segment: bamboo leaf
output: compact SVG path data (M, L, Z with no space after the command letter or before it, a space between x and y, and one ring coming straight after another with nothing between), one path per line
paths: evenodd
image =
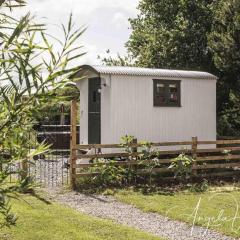
M27 14L20 20L18 25L17 26L8 40L7 45L6 43L6 47L7 47L12 43L14 39L19 37L19 35L23 32L24 28L28 25L29 21L30 13Z
M82 28L84 29L79 29L79 30L72 38L67 44L66 49L70 47L86 30L86 28Z
M70 32L72 28L72 12L71 12L69 17L68 28L68 32Z
M81 57L85 55L87 53L85 52L74 56L67 59L68 61L69 62L73 60Z
M41 31L41 35L44 41L47 46L47 50L48 50L51 56L51 61L52 59L53 64L56 64L57 60L56 62L56 58L52 50L52 45L50 45L50 44L45 36L46 35L42 32Z

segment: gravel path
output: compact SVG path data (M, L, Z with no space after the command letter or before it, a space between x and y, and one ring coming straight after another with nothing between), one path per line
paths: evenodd
M221 235L221 234L211 230L207 230L204 228L196 226L193 227L185 223L179 221L171 220L165 217L158 214L152 213L145 213L138 209L130 205L126 204L116 201L113 197L98 195L86 195L74 192L70 192L62 193L52 189L48 191L52 198L59 202L69 206L81 212L98 217L103 218L111 219L120 224L124 224L149 233L172 240L233 240L233 238Z

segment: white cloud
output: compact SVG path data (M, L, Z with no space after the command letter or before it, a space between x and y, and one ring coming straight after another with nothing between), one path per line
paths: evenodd
M112 22L118 29L129 27L128 17L122 12L116 12L113 17Z
M85 48L84 46L84 52L85 50L86 54L83 58L79 60L79 64L100 64L100 60L96 57L100 54L101 50L98 49L96 45L86 44L88 43L84 44Z
M137 3L138 5L138 0L56 0L29 0L28 3L27 9L38 14L42 14L39 16L45 16L52 19L55 18L65 18L67 13L71 12L71 11L83 21L87 21L93 12L98 9L120 9L127 12L132 16L136 14L137 10L136 9ZM98 15L104 14L104 12L99 12Z
M38 18L42 18L42 21L50 23L49 29L52 34L57 37L60 37L59 32L55 25L60 25L60 23L65 22L66 23L70 12L72 12L77 26L89 26L82 40L84 46L88 53L88 54L80 60L83 61L95 63L100 63L97 59L97 55L103 55L106 49L110 49L112 53L118 52L123 55L125 51L124 44L128 39L130 32L129 27L128 18L135 16L137 12L136 8L138 4L139 0L28 0L28 6L20 11L18 9L18 15L28 11L30 11L35 14Z

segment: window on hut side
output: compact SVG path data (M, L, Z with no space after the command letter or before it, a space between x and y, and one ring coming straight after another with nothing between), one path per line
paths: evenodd
M164 80L154 79L154 90L154 106L168 106L179 107L181 106L180 86L180 81L170 80Z

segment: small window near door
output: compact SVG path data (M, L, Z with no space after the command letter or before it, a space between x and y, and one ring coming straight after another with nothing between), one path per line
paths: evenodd
M154 102L154 106L162 106L166 107L170 106L175 107L180 107L181 105L180 86L180 81L176 80L177 81L169 80L164 80L154 79L153 82Z

